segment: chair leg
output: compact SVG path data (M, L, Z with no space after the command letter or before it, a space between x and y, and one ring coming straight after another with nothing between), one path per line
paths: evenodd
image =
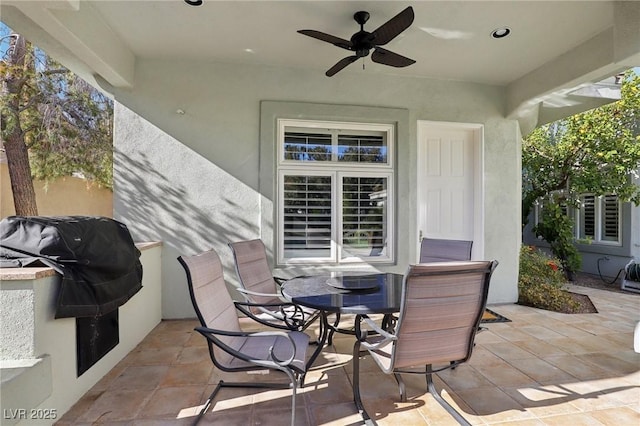
M291 426L295 426L295 422L296 402L297 380L293 373L289 370L284 370L287 375L288 375L291 382L292 392L292 407L291 422Z
M401 399L402 402L406 402L407 400L406 390L406 386L400 374L398 373L393 373L395 379L398 385Z
M208 398L204 406L199 413L196 419L193 423L193 426L196 426L210 406L213 400L218 392L224 384L224 380L220 380L215 388Z
M427 386L428 390L436 400L450 415L456 419L460 425L467 426L471 426L471 424L452 406L445 400L441 396L435 387L432 376L432 369L431 365L426 365L426 374Z
M222 380L219 381L216 387L210 395L202 409L193 423L193 426L196 426L212 404L215 397L221 388L225 387L232 388L264 388L287 389L293 386L294 398L294 408L295 406L295 394L296 390L295 379L292 381L292 385L286 384L268 383L235 382L225 382Z

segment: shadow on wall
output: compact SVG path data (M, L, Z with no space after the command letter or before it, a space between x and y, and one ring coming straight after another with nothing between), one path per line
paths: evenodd
M130 227L137 241L161 241L181 253L191 254L213 248L224 247L222 251L228 251L227 242L240 239L258 229L256 221L251 223L248 217L257 216L255 206L242 206L225 195L227 185L206 172L202 167L216 169L216 173L221 173L220 169L207 160L202 159L200 163L185 171L184 175L197 176L199 188L188 187L178 179L171 178L165 169L161 173L144 152L137 152L138 160L124 155L116 155L114 159L115 166L118 170L115 205L119 219ZM257 197L254 205L258 205Z
M98 187L83 179L72 177L58 178L47 185L44 181L34 181L34 187L36 194L36 201L39 215L48 216L56 216L79 215L113 217L113 194L111 190ZM2 218L15 215L14 203L7 163L0 161L0 214Z
M163 285L162 300L163 319L190 318L196 317L189 296L183 269L179 265L176 259L179 255L190 255L213 248L219 253L224 266L226 279L233 297L240 298L234 289L238 283L228 242L241 240L258 235L259 197L255 190L235 179L208 160L182 146L181 150L171 151L181 153L169 159L171 165L158 161L161 156L156 149L149 152L138 146L129 156L117 151L114 156L115 177L114 208L115 219L126 223L136 241L161 241L163 245L162 278ZM163 149L172 149L171 144L180 142L171 140ZM249 200L240 203L238 199Z

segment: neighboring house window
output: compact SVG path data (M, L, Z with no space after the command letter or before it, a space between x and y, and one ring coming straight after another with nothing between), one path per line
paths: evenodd
M621 206L617 195L596 196L588 194L581 196L581 209L578 210L578 219L576 222L578 226L577 236L582 239L590 239L593 243L610 244L620 244L621 214Z
M395 170L393 165L394 129L392 125L286 120L278 120L278 222L277 226L278 242L278 263L311 263L390 262L394 261L393 246L393 220L395 200L393 194Z

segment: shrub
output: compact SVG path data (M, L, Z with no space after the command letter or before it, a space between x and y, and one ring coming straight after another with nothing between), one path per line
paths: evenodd
M530 306L542 309L568 313L577 311L580 305L568 292L562 289L565 279L561 266L561 262L556 258L551 257L531 246L522 246L520 254L520 260L518 286L519 293L518 304Z
M574 244L574 231L573 220L564 213L561 206L557 200L551 200L544 205L540 222L533 229L536 236L541 237L549 243L551 251L560 261L567 279L573 280L573 274L580 269L582 261L581 256Z

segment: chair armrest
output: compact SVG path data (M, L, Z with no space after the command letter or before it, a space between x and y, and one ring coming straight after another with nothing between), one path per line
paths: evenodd
M397 336L383 329L376 323L370 318L368 316L364 316L363 319L366 324L370 327L377 333L386 339L396 340Z
M382 348L396 340L397 340L397 336L386 331L379 326L366 315L360 315L361 320L371 327L375 333L382 337L382 339L374 343L367 341L367 330L361 330L360 321L356 321L356 337L364 348L370 350L376 350Z
M298 330L303 323L305 318L304 313L300 307L292 303L285 302L281 303L262 304L249 302L244 302L234 301L234 305L238 310L258 323L271 327L284 330ZM271 317L276 321L285 323L281 325L264 319L257 316L252 312L250 308L257 308L262 312ZM294 312L286 312L285 308L292 308ZM274 314L274 309L280 313L280 317ZM275 308L270 310L266 308Z
M255 296L268 297L281 297L281 294L275 293L264 293L252 291L241 287L237 287L236 290L241 293Z
M233 332L224 330L220 330L199 326L194 329L214 344L226 352L238 358L256 365L270 368L285 367L291 364L295 358L296 348L295 342L288 332L276 331L246 332ZM283 337L287 339L291 346L291 351L292 355L288 358L284 360L277 358L274 353L274 346L269 347L269 357L273 360L260 360L245 354L232 348L221 341L216 335L243 337L249 338L257 337L272 336Z

